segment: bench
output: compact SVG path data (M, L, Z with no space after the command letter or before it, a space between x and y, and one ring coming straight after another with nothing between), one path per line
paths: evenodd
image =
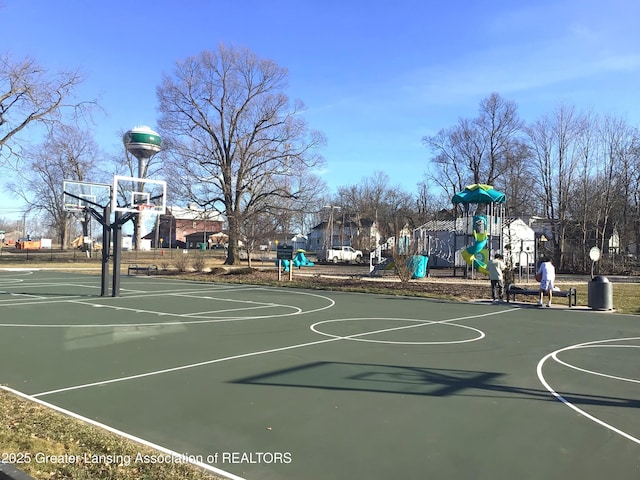
M539 296L539 289L531 289L520 287L514 284L509 284L506 291L507 302L510 302L512 298L515 301L517 295L534 296ZM568 305L570 308L577 305L577 292L574 287L570 287L567 291L558 290L554 290L552 295L555 297L559 297L568 298Z
M152 274L150 273L153 273L157 275L158 271L158 269L157 265L129 265L128 268L128 275L132 275L132 271L135 274L139 272L147 273L145 274L148 276Z

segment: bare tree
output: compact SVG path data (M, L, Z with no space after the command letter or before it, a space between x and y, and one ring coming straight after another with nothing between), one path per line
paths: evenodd
M577 200L569 205L572 217L578 225L580 239L581 269L587 272L588 262L587 250L592 237L594 222L592 215L597 208L599 201L598 196L594 194L593 182L597 166L597 136L598 120L596 116L586 115L584 121L582 130L578 140L576 180L572 196Z
M629 251L638 254L638 245L640 245L640 129L635 128L629 151L628 163L629 167L626 173L629 178L629 191L627 196L627 200L629 208L628 215L626 215L628 226L628 243Z
M494 186L499 190L505 193L507 200L507 215L513 217L536 214L539 214L541 210L541 204L535 190L531 188L532 181L536 177L537 173L533 167L531 160L531 150L528 144L519 140L511 143L510 150L505 153L505 164L500 176L496 180Z
M52 74L30 57L19 61L14 61L7 55L0 55L0 154L5 148L12 152L16 147L15 138L29 125L39 124L49 129L55 123L60 122L63 110L68 111L72 117L84 111L90 102L73 102L73 92L83 79L82 75L77 71L66 71Z
M404 250L400 240L404 237L403 233L405 229L410 230L406 233L410 233L416 226L416 218L414 197L406 191L396 187L389 190L389 194L386 202L384 216L388 230L396 240L395 245L396 252L402 254L408 254L407 248ZM411 239L410 234L405 238Z
M607 115L600 122L599 136L601 151L600 167L597 173L596 180L598 189L594 192L598 199L596 207L600 221L596 226L601 250L606 252L605 245L606 239L610 237L610 231L620 229L626 233L628 199L631 193L631 182L634 167L632 160L633 151L634 131L623 118Z
M205 51L178 64L172 76L166 74L157 90L161 115L159 126L171 155L174 188L185 198L207 209L220 211L226 216L229 227L229 249L226 264L235 264L238 258L238 243L244 222L255 212L276 208L286 200L302 198L304 186L290 182L292 176L309 176L321 160L316 150L324 144L324 136L309 130L300 113L303 107L299 102L292 104L283 92L286 85L287 71L270 60L260 59L250 51L221 45L217 51Z
M372 176L363 178L359 184L339 187L337 196L332 200L332 204L340 207L342 215L359 224L365 219L374 220L377 224L382 238L397 237L405 225L413 224L418 221L417 204L416 197L399 186L390 185L388 175L380 171L376 171ZM359 245L368 249L372 247L369 245Z
M435 136L423 137L423 143L436 154L431 159L427 175L431 181L442 188L450 199L457 192L461 191L466 185L472 183L461 153L458 148L456 131L458 127L452 127L440 130Z
M46 213L49 224L57 233L63 250L68 243L68 225L72 215L63 208L63 180L88 181L95 174L99 150L95 142L88 133L71 126L61 124L50 133L44 143L27 151L23 158L26 164L16 182L9 185L10 189L24 200L29 211ZM87 213L83 218L83 234L87 236L90 217Z
M571 219L570 212L570 202L577 176L575 172L579 171L581 148L579 136L584 130L585 120L583 116L576 114L574 108L566 105L560 105L553 116L544 116L527 128L537 173L536 178L539 195L543 200L544 212L551 225L553 246L556 264L563 268L565 260L567 232Z
M480 174L474 180L478 183L487 183L492 185L500 178L511 163L520 159L514 155L514 146L522 132L523 125L517 113L517 107L515 103L504 99L495 92L480 102L480 115L474 122L480 132L486 146L486 157L485 164L479 166Z
M269 240L276 237L280 226L278 220L277 214L272 215L267 212L256 212L247 218L247 222L242 225L241 233L244 243L244 247L247 254L248 266L252 267L253 254L258 246L262 244L268 244Z
M434 136L423 137L423 143L435 153L431 163L433 168L430 172L430 178L451 196L463 189L466 185L480 183L493 185L512 167L511 163L522 160L520 156L514 155L516 151L515 145L518 141L522 131L522 123L518 116L516 103L502 99L496 92L480 102L479 115L473 119L460 119L455 126L440 131Z
M415 201L416 205L416 221L418 225L423 224L432 219L436 216L438 212L449 207L451 202L441 190L439 193L432 183L427 178L417 184L418 190Z

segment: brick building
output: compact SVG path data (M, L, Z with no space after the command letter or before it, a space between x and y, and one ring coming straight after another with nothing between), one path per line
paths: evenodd
M222 232L224 224L222 216L217 212L209 212L197 209L193 205L186 208L174 206L169 206L165 215L160 215L153 231L146 235L144 239L150 239L152 244L152 248L160 247L167 248L189 248L187 236L199 233L203 235L203 238L216 233Z

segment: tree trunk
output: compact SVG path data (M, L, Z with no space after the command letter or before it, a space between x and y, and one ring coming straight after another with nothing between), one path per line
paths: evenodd
M235 215L231 215L233 216L229 216L229 237L228 241L229 243L227 255L225 262L226 265L234 265L239 263L239 242L240 236L239 229L239 224Z

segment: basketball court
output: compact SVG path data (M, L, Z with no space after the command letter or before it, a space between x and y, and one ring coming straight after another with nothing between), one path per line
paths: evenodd
M564 308L541 309L376 295L181 281L159 277L122 277L119 297L102 297L100 277L57 271L0 271L0 383L27 396L196 463L228 478L306 480L324 479L451 478L505 479L520 478L634 478L640 469L640 371L636 363L640 339L639 317Z

